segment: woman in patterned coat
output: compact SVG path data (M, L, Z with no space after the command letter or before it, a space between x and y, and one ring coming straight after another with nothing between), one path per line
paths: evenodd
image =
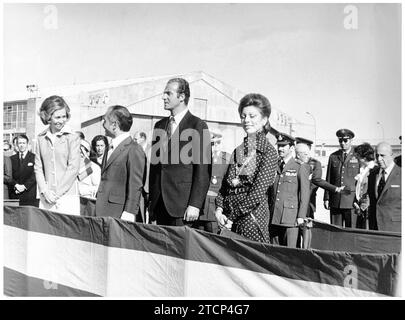
M269 234L268 230L270 217L268 203L268 189L274 183L277 165L278 155L275 149L267 140L266 135L270 129L269 119L271 112L271 106L267 98L259 94L249 94L241 99L238 109L243 127L247 135L244 139L242 144L235 149L232 155L231 161L216 199L216 208L215 215L220 227L229 229L251 240L269 243Z

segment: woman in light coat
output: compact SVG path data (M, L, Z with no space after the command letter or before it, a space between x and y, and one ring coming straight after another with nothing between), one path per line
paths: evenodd
M80 138L66 123L70 118L70 109L62 97L56 96L51 96L44 100L41 106L39 114L42 122L46 125L49 124L48 128L38 135L36 147L35 170L36 178L40 194L40 208L67 214L80 215L80 202L78 190L77 180L80 164Z

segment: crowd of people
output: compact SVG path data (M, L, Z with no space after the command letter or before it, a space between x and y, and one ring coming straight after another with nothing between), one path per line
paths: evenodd
M118 105L110 106L103 118L104 135L98 135L88 142L82 132L74 132L69 126L70 108L61 96L51 96L44 100L39 111L40 120L48 127L37 136L34 152L28 150L29 138L22 134L14 138L13 145L4 140L4 198L19 199L19 205L29 205L66 214L110 217L135 222L174 226L187 226L215 233L232 231L253 241L295 247L308 247L305 235L316 210L316 195L318 188L324 189L324 206L330 213L330 223L341 227L401 232L401 158L394 158L391 146L383 141L374 148L369 144L352 145L355 134L350 129L339 129L336 133L340 149L330 155L325 179L323 179L321 162L311 156L312 141L302 137L296 137L280 132L275 132L276 146L270 142L270 124L271 106L269 100L261 94L248 94L240 100L238 110L245 137L231 155L221 150L222 133L216 129L209 129L205 121L193 115L188 108L190 90L188 82L180 77L168 81L162 96L164 107L171 114L155 124L150 144L144 132L138 131L131 137L130 132L134 119L126 107Z

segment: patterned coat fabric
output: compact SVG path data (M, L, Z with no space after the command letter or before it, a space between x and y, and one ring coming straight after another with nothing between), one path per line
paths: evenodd
M270 216L268 204L268 189L274 182L277 166L278 155L275 149L269 142L263 132L259 132L254 137L245 137L243 144L236 148L231 157L231 163L229 166L216 199L216 206L223 208L223 212L229 219L233 221L233 231L251 240L262 242L270 242L268 229ZM232 183L241 169L239 176L240 183L236 186ZM255 149L256 154L250 161L246 161ZM245 161L248 164L241 170Z
M329 200L329 204L331 208L344 209L353 209L353 203L355 199L355 188L356 182L355 177L360 171L359 163L353 152L353 147L348 154L345 161L343 161L343 150L338 150L330 155L327 170L326 181L334 185L339 187L344 185L350 192L331 193L325 189L324 200Z

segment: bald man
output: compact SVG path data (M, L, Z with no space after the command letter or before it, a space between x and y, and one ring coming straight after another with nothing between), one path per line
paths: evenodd
M401 168L395 164L391 145L386 142L380 142L376 148L376 159L378 163L378 167L370 171L368 189L368 193L370 198L369 217L369 226L371 230L387 231L394 232L401 232Z

